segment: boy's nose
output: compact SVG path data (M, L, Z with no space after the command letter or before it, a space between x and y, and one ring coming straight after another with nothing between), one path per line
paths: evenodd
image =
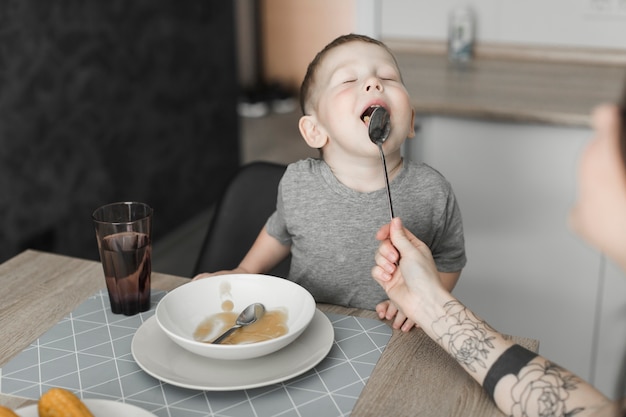
M365 86L366 91L371 91L376 90L380 92L382 92L383 88L382 84L378 78L376 77L371 77L366 81Z

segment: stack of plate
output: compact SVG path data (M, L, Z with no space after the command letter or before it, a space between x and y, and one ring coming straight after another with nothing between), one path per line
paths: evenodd
M145 372L162 381L185 388L205 390L232 390L253 388L283 381L301 374L317 365L329 352L334 340L334 333L332 325L326 316L315 308L315 302L310 293L300 286L285 279L266 275L244 274L218 276L190 282L168 293L159 303L154 317L147 320L136 332L131 347L134 359ZM235 312L241 312L246 306L256 302L264 304L267 310L281 309L287 313L288 334L266 341L240 345L217 345L196 341L193 335L200 323L208 317L223 312L226 305Z

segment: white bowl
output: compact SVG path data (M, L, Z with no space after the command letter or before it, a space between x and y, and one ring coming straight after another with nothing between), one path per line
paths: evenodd
M190 282L181 286L166 294L157 306L155 315L160 328L176 343L188 351L199 355L216 359L236 360L253 358L269 354L286 346L298 337L306 328L313 318L316 307L313 297L306 289L286 279L266 275L252 274L233 274L212 277ZM232 311L238 314L248 305L257 302L264 304L266 310L282 309L286 311L288 332L284 335L268 340L254 343L233 345L213 344L197 341L193 337L194 332L201 322L215 314L223 312L223 303L230 299L234 304Z

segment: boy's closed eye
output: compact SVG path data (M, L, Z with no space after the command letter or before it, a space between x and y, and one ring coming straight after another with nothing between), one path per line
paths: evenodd
M377 77L382 80L389 81L400 81L401 77L397 71L393 68L386 66L384 68L380 68L377 72Z
M380 74L379 73L378 78L384 81L399 81L399 76L395 74L391 74L387 73L385 74Z

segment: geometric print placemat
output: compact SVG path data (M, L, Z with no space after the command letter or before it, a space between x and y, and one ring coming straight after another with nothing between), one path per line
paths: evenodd
M335 339L328 356L311 370L290 380L260 388L221 392L191 390L164 383L145 373L135 362L131 353L131 343L135 332L143 322L154 314L154 308L166 292L158 291L152 292L152 307L149 311L129 317L111 313L107 291L103 289L89 298L72 312L0 369L0 393L36 399L52 387L60 387L70 390L82 398L99 398L129 403L145 409L160 417L261 417L270 416L291 417L348 416L391 336L391 328L378 320L326 313L334 327Z

